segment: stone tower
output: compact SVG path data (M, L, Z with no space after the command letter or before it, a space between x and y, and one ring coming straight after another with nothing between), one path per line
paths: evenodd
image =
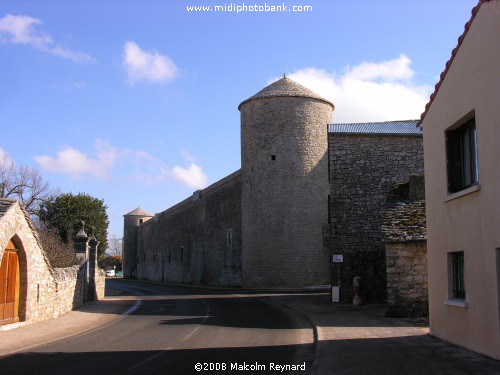
M135 277L137 270L137 226L154 217L149 213L139 207L138 208L124 215L124 226L123 249L123 277L128 278Z
M285 77L268 86L239 105L241 116L242 176L242 287L299 287L325 284L329 283L329 251L324 240L328 234L328 202L329 196L327 124L331 122L334 105L317 94L292 80Z

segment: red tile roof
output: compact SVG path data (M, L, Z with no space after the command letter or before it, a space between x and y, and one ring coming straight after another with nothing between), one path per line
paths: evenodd
M425 107L425 111L421 115L421 117L417 124L417 127L421 125L441 85L463 41L472 23L482 4L492 1L490 0L479 0L478 4L473 8L471 12L471 16L470 20L466 23L464 27L464 31L458 39L458 44L453 50L450 58L446 63L444 71L440 74L440 78L439 82L435 85L435 89L433 93L430 97L429 101Z

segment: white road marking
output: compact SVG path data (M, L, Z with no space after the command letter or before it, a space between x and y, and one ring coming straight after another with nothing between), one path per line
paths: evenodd
M137 300L133 306L132 306L127 310L121 314L119 315L124 316L129 315L136 311L139 307L140 308L143 302L142 300Z

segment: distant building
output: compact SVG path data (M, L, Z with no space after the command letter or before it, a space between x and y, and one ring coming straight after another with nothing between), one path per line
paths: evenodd
M385 250L382 230L387 195L395 182L408 179L411 173L423 173L422 134L415 121L355 124L331 124L334 105L314 92L284 76L240 104L241 122L242 168L172 207L153 216L139 208L124 216L124 275L143 279L222 286L241 286L247 288L298 288L331 284L332 254L342 254L345 262L338 266L343 300L352 300L352 281L354 276L362 276L364 300L384 300L386 296Z
M432 335L500 360L500 135L500 0L482 1L472 10L472 16L458 42L425 111L422 115L424 138L428 245L430 328Z

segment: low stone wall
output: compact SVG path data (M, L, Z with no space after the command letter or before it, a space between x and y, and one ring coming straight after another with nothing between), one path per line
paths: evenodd
M73 309L82 307L84 303L84 270L80 269L76 266L65 268L58 268L54 269L55 277L56 291L54 303L54 312L53 317L55 318Z
M426 255L427 251L426 241L414 241L410 242L396 242L386 243L386 262L388 299L387 304L387 315L393 317L419 317L428 315L427 263Z
M54 298L54 304L53 319L69 311L83 306L85 302L85 271L77 266L54 269L55 277L56 292ZM105 272L99 268L96 274L96 298L99 300L104 298L105 278Z
M62 268L53 268L50 264L40 242L37 234L25 210L16 200L0 199L0 260L9 241L11 241L18 250L20 274L19 309L19 319L22 324L29 324L59 317L69 311L83 306L85 299L85 272L77 266ZM96 273L96 291L97 299L104 299L104 292L105 274L103 270L98 269Z
M105 275L105 271L102 269L98 269L96 272L96 281L95 279L96 285L96 294L97 300L100 300L104 298L105 294L105 282L106 278Z

